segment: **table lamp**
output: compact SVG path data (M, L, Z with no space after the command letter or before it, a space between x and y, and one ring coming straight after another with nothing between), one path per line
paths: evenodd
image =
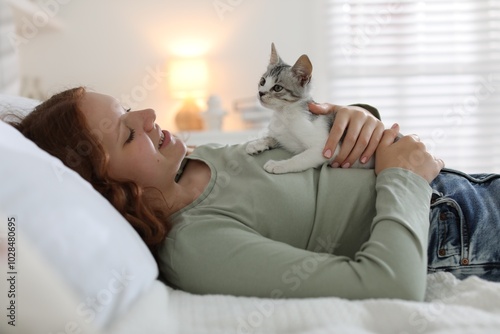
M200 114L201 110L197 100L205 98L208 80L208 68L205 60L200 58L184 58L182 59L171 60L169 68L169 84L172 96L183 101L181 107L178 111L175 117L176 125L179 131L196 130L202 130L204 127L203 119Z

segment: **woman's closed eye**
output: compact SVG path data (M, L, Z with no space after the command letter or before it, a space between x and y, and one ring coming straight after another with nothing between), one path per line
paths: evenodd
M126 141L125 140L125 144L132 142L135 136L135 130L131 128L128 127L130 133ZM131 110L131 108L122 107L124 108L122 109L126 112L124 113L129 113Z
M127 144L133 141L133 140L135 136L135 130L131 128L129 128L130 132L130 134L125 143L126 144Z

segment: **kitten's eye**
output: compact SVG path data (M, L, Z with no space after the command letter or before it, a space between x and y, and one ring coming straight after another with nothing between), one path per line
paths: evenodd
M127 113L131 111L131 108L122 107L126 114Z
M133 140L135 136L135 130L131 128L129 128L130 132L130 134L125 143L126 144L127 144L133 141Z
M274 85L272 89L272 90L276 92L279 92L284 88L280 85Z
M266 82L265 78L263 76L260 80L260 86L264 86Z

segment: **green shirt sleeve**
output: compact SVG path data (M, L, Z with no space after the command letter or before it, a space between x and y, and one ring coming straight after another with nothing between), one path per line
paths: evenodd
M392 167L380 173L376 180L376 213L371 224L370 236L353 258L327 253L329 245L325 245L325 252L314 252L269 239L244 225L236 222L229 217L210 218L206 221L185 225L169 237L167 253L170 258L163 266L170 281L174 286L190 292L202 294L228 294L242 296L301 298L334 296L351 299L380 298L397 298L422 301L425 291L427 258L426 254L427 244L429 204L431 192L429 185L424 179L409 171Z

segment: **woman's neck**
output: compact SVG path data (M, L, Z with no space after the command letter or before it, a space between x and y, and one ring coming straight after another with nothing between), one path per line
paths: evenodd
M183 171L175 185L175 190L170 193L174 199L171 203L175 204L170 208L171 214L178 211L196 200L203 192L209 183L211 176L211 172L209 166L201 160L188 159Z

